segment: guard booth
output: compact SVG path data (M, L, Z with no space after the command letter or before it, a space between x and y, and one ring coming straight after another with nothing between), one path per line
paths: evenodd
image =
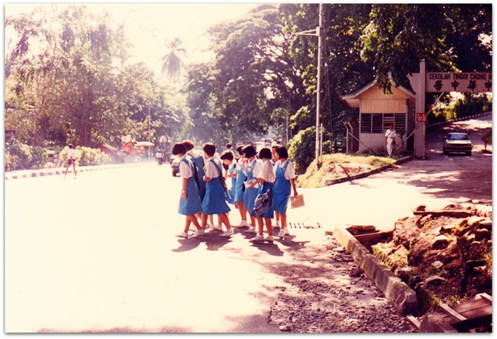
M398 154L407 150L412 152L413 146L411 141L407 142L408 137L412 136L415 126L415 94L405 88L392 86L391 90L393 94L385 94L382 89L378 88L376 84L371 83L355 93L347 95L341 97L347 104L350 108L359 109L359 124L355 128L351 125L348 129L347 137L348 153L356 153L354 152L382 155L386 154L385 143L385 133L391 123L397 134L396 143L394 150L394 154Z

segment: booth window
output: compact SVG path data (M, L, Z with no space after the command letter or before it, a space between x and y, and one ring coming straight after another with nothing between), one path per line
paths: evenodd
M393 124L395 130L405 130L406 126L406 114L404 113L391 114L371 113L362 113L361 116L361 133L378 134L383 134L390 124Z

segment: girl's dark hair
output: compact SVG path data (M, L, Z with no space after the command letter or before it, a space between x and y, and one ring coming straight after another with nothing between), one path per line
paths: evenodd
M187 151L183 143L175 143L172 148L172 154L175 155L181 154L185 154Z
M241 145L237 147L236 150L240 156L241 155L243 154L243 149L244 147L245 146Z
M256 155L257 153L254 147L250 145L248 145L243 148L243 153L245 154L246 158L250 158Z
M215 144L211 143L205 143L203 146L203 150L207 155L211 157L214 156L215 152L216 152L216 148Z
M182 143L185 147L187 151L192 150L194 147L194 143L190 140L184 140Z
M270 149L266 147L264 148L262 148L259 152L259 158L262 159L270 159L272 158L272 154Z
M288 152L286 148L282 146L283 147L280 147L276 149L276 153L278 154L280 158L287 159L288 159Z
M233 161L234 157L233 158L233 153L231 151L227 150L225 151L221 154L220 159L224 160L228 160Z

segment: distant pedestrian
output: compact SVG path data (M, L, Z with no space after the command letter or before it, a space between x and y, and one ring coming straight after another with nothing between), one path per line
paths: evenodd
M293 164L288 159L288 150L284 147L279 147L275 150L277 161L274 167L276 180L273 189L274 194L273 197L274 209L277 220L280 220L281 224L281 228L278 237L283 237L289 234L287 223L287 210L292 188L295 197L298 196L295 180L295 170Z
M273 167L271 163L272 154L270 148L262 148L259 153L259 158L261 162L261 169L257 176L257 179L259 187L257 194L259 195L267 193L272 201L274 193L273 190L273 184L276 180ZM257 235L249 241L274 241L271 221L274 217L274 213L273 204L271 200L269 210L261 215L256 215L254 210L251 211L251 215L256 216L258 227ZM266 226L266 230L268 234L266 238L263 237L264 223Z
M188 233L190 224L193 223L197 229L193 236L197 236L204 233L202 228L198 221L196 215L202 211L200 196L198 191L198 187L194 178L194 164L190 157L186 155L186 147L181 143L175 143L172 149L172 154L180 157L179 172L180 176L183 180L178 212L181 214L186 216L186 223L183 232L177 235L179 237L188 238Z
M393 148L395 144L396 131L393 129L393 125L391 123L385 133L386 150L387 148L388 157L391 157L393 152Z
M74 173L74 177L75 179L77 175L76 166L76 159L77 155L75 150L73 144L69 144L68 147L69 147L68 154L68 159L67 161L65 174L64 178L66 178L69 169L72 165Z

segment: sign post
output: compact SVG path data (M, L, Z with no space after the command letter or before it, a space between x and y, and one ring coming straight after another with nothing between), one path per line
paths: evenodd
M416 111L416 116L414 136L414 150L416 158L425 159L425 150L426 128L425 96L426 88L426 66L424 58L420 63L420 72L417 78L416 85L416 97L415 101Z

